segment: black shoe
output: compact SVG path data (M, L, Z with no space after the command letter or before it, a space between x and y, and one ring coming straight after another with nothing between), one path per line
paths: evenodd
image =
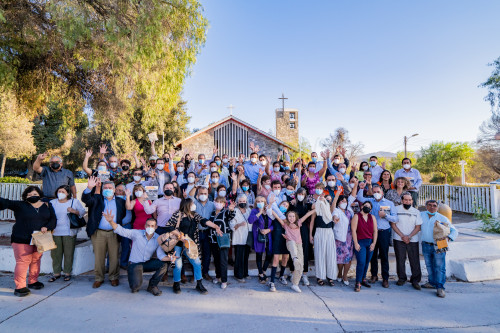
M138 293L139 291L139 289L131 289L131 293Z
M196 290L197 290L202 294L204 295L208 293L208 290L203 286L202 281L203 280L198 280L197 283Z
M24 297L30 295L31 291L26 287L19 289L15 289L14 294L16 296L20 297Z
M421 285L420 287L419 283L415 282L412 283L413 288L417 290L421 290Z
M399 280L395 283L397 284L395 285L402 286L406 283L406 280Z
M173 290L175 294L180 294L181 292L180 283L178 282L174 282L173 286Z
M363 280L361 283L361 285L367 288L371 288L371 286L368 282L367 280Z
M155 296L160 296L162 293L157 286L148 286L147 291L154 295Z
M38 281L32 284L28 284L28 288L34 289L37 290L44 288L44 284Z

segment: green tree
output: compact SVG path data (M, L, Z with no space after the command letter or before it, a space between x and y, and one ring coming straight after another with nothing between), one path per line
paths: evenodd
M388 168L391 172L393 174L398 170L402 168L402 161L404 157L404 152L402 151L398 151L396 157L392 158L388 164L387 165ZM412 167L417 168L417 159L414 152L407 152L407 157L411 159Z
M418 164L420 171L428 173L436 173L444 177L445 184L454 177L460 176L461 172L461 166L459 165L459 161L463 160L467 161L466 170L472 166L473 162L474 150L468 143L454 142L434 142L427 147L422 149L421 156L418 160Z

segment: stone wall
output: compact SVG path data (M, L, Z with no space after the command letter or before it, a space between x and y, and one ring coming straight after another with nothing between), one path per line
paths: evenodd
M299 126L298 109L287 109L286 107L284 112L280 109L276 109L276 137L280 140L293 146L298 147L299 139ZM290 120L290 113L295 113L295 120ZM290 123L295 123L295 128L290 128Z
M197 160L198 154L204 153L207 160L211 159L213 152L214 143L213 134L213 130L209 130L205 132L198 135L183 143L182 146L183 154L186 154L187 151L189 151L192 157Z
M280 144L261 135L256 132L249 130L248 135L249 145L252 141L256 146L258 145L260 149L258 153L259 155L263 154L267 155L271 155L272 159L274 160L279 152L278 149L283 148Z

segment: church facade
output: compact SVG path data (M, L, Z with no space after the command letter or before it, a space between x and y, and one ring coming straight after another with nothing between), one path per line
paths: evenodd
M238 157L241 152L247 157L251 154L250 144L260 147L259 154L270 155L274 157L285 147L291 152L298 152L298 110L294 109L276 109L276 137L232 115L222 119L202 129L179 141L175 145L176 149L193 154L204 153L208 158L212 156L214 146L218 148L218 155L228 154L231 157Z

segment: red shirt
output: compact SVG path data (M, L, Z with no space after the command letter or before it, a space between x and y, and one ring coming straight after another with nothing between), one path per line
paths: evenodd
M364 239L373 239L374 226L373 223L373 218L371 214L368 215L368 221L366 221L363 217L362 213L357 213L358 219L358 223L356 232L358 241L359 240Z

